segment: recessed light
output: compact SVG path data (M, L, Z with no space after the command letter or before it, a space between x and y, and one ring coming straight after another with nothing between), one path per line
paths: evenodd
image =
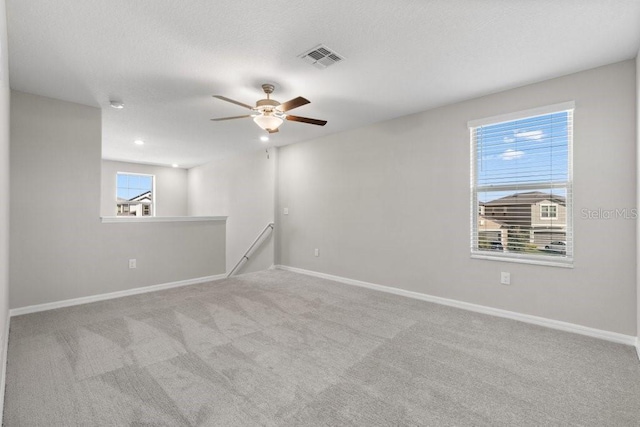
M176 168L180 165L174 163L175 164L170 165L174 168Z
M110 105L112 108L119 109L123 109L124 107L124 103L119 101L110 101Z
M133 142L137 145L144 145L144 141L139 139L137 140L136 140Z
M269 141L269 137L267 136L261 136L260 139L262 142L267 142Z

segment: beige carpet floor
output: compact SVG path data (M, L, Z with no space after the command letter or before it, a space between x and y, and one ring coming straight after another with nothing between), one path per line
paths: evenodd
M220 281L16 317L11 322L4 420L5 426L341 426L348 425L371 426L535 426L539 425L640 426L640 364L632 347L355 287L283 271L263 271Z

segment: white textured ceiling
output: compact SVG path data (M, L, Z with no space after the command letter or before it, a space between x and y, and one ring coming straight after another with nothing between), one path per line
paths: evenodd
M224 1L202 0L7 0L11 87L18 90L103 108L103 158L189 167L232 154L265 146L258 139L264 133L249 119L213 123L209 118L246 114L245 109L210 97L216 93L251 105L262 96L260 85L267 81L277 86L273 97L281 102L302 95L312 102L290 113L329 121L325 128L287 121L268 144L285 145L470 98L635 57L640 45L640 0L375 0ZM342 62L320 71L297 57L321 42L347 58ZM110 98L123 101L126 109L116 110L108 107ZM145 146L133 145L134 138L146 140Z

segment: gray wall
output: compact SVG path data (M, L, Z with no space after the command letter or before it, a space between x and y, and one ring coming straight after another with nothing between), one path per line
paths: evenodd
M4 336L8 311L9 265L9 232L10 228L9 219L10 193L9 150L9 127L10 97L7 50L7 32L5 6L5 0L0 0L0 349L8 337ZM6 365L0 352L0 371L4 371ZM0 391L0 408L2 408L1 396L4 392Z
M101 112L95 108L13 91L11 101L11 172L10 307L15 308L224 273L225 258L225 221L205 222L102 224L99 219L100 194ZM137 258L138 269L128 269L128 258Z
M311 141L282 147L279 154L278 209L279 238L277 260L281 264L542 317L630 335L637 334L635 220L587 220L580 218L581 209L634 208L636 203L635 171L636 167L635 61L631 60L451 105ZM469 178L470 153L467 121L571 100L575 100L574 174L575 268L570 269L470 259ZM511 272L512 286L499 285L500 271ZM282 208L289 207L289 216L282 215ZM320 248L320 257L314 257L314 248Z
M640 52L639 50L636 60L636 128L637 138L636 147L637 151L636 166L636 186L637 190L636 205L640 212L640 173L637 171L640 166ZM639 358L640 356L640 226L638 226L638 222L636 222L637 235L636 250L637 257L636 262L637 274L636 272L637 290L637 344L636 342Z
M155 175L155 202L156 216L187 216L187 170L185 169L106 160L102 160L101 212L101 216L114 216L116 212L116 173L121 172L128 172Z
M277 149L271 147L268 160L264 149L258 150L190 169L188 174L189 202L189 215L219 215L228 216L227 225L227 271L230 271L266 224L274 220L274 193L277 158ZM274 235L270 232L254 253L237 273L244 273L266 269L274 263Z

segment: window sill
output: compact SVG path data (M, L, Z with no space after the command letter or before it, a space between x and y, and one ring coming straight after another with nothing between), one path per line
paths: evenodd
M106 216L104 217L100 217L102 223L130 223L153 222L186 222L209 221L226 221L228 216L188 216L166 217L132 217Z
M514 255L493 255L489 254L471 253L471 259L482 259L496 261L519 263L534 265L568 268L574 268L573 263L573 258L565 258L559 259L552 257L541 257L541 259L536 259L521 257Z

